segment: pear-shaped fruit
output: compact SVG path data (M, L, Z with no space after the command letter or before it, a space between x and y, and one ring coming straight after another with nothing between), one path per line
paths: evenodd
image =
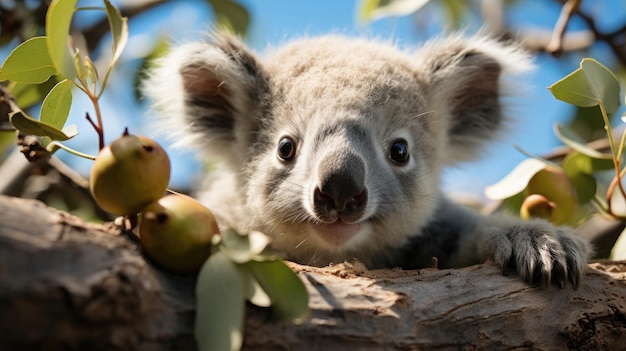
M133 215L139 213L149 204L162 196L169 182L170 172L170 161L167 154L160 145L147 137L132 135L126 133L101 150L92 167L90 179L90 190L98 205L105 211L118 215Z
M215 217L209 210L194 199L184 195L170 194L152 203L141 213L139 229L140 239L142 246L150 258L159 265L169 271L182 274L192 274L197 273L211 253L211 244L213 235L218 234L219 230Z
M550 219L556 207L557 207L555 203L551 201L544 196L539 194L531 194L525 198L520 209L520 216L524 219L528 219L532 217L539 218Z
M577 193L570 180L563 170L553 167L547 167L534 175L530 180L526 189L526 195L537 194L544 196L549 202L553 203L552 212L548 219L555 224L573 224L577 217Z

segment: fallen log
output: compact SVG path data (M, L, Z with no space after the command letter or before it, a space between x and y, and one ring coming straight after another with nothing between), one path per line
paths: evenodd
M324 268L319 268L290 264L305 283L310 296L310 316L300 325L272 321L270 309L248 306L243 350L314 350L325 349L392 350L467 349L537 349L626 350L626 262L596 262L591 264L580 288L548 289L524 284L514 273L505 276L491 263L450 270L427 269L410 271L396 269L367 271L359 262L348 262ZM193 335L195 278L170 274L155 267L144 257L136 241L111 224L95 225L36 201L0 196L0 350L193 350L196 346Z

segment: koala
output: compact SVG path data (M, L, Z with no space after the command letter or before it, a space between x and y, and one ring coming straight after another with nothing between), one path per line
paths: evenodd
M303 264L322 266L355 258L371 269L399 267L410 269L430 266L434 256L441 268L466 266L492 260L506 273L512 267L525 282L564 286L568 281L578 287L591 251L589 244L565 229L541 220L525 220L501 214L483 216L446 198L439 186L441 168L478 157L488 141L497 137L507 120L503 100L517 88L507 83L507 75L522 73L532 68L530 56L515 45L482 36L451 35L429 41L417 49L401 49L388 41L332 35L299 39L270 50L261 58L235 37L215 32L207 40L175 47L157 63L144 83L144 93L152 102L162 127L179 143L196 150L200 156L218 164L218 169L207 175L197 197L214 212L223 227L233 227L242 232L259 229L271 238L271 248L288 259Z

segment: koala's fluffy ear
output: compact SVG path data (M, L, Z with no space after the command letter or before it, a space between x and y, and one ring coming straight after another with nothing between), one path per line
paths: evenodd
M176 144L184 146L202 147L209 157L220 157L232 166L238 167L243 160L253 134L259 128L258 107L267 87L266 77L255 55L244 48L238 40L225 34L215 34L210 41L183 45L174 49L157 63L143 84L143 91L152 101L154 108L159 116L161 126L170 137L175 138Z
M426 77L431 105L439 114L447 117L446 123L449 147L446 153L446 163L468 160L475 157L486 141L495 137L504 123L505 117L500 97L510 95L512 86L508 87L502 78L503 74L526 72L532 68L530 56L515 45L500 42L480 36L474 37L451 36L445 39L428 42L418 53L419 65Z

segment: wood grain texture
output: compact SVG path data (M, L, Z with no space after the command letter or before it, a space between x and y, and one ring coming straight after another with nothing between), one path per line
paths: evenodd
M580 288L548 289L524 284L514 273L505 276L491 263L450 270L367 270L358 262L347 262L324 268L319 268L290 264L304 281L310 295L310 316L304 323L297 325L272 321L270 310L251 306L247 309L243 350L250 350L446 350L537 349L626 350L626 262L596 262L591 264ZM193 334L195 278L165 273L146 260L137 243L112 225L87 224L80 219L48 207L36 201L0 196L0 350L195 350Z

